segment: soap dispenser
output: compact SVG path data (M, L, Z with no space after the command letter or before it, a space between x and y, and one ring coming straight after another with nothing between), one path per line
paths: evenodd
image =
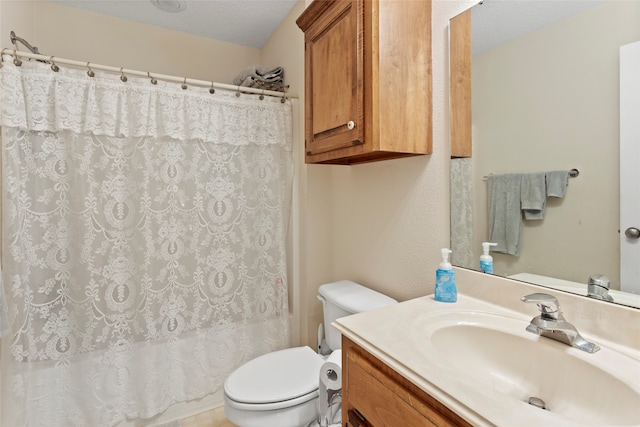
M455 273L449 260L449 254L453 252L447 248L441 249L442 261L439 265L439 267L436 271L435 296L435 301L446 302L457 302L457 291L455 281Z
M497 246L497 243L483 242L482 245L483 249L483 253L480 257L480 268L484 273L493 274L493 257L489 253L491 246Z

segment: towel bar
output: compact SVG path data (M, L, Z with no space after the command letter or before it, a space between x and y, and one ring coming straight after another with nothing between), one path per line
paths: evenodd
M568 172L569 176L569 177L573 178L578 177L580 173L578 169L574 168ZM485 176L482 179L486 181L489 177L490 176L494 174L490 174Z

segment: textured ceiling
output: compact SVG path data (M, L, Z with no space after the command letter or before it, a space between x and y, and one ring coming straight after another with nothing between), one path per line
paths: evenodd
M296 0L185 0L186 7L182 11L173 13L162 11L153 4L155 0L48 0L56 3L183 32L260 49L296 3ZM597 5L605 0L486 0L472 8L472 25L473 55L477 54ZM175 2L178 0L159 0L169 2Z
M472 36L473 56L529 33L540 29L560 20L570 17L597 5L605 0L486 0L472 8Z
M56 3L121 18L223 41L256 48L261 48L296 3L296 0L185 0L186 7L180 12L165 12L156 7L151 0L48 0Z

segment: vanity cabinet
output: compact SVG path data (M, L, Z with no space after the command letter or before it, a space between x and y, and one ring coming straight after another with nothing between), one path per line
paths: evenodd
M342 342L343 397L342 410L343 425L350 427L368 427L397 426L426 427L460 426L471 427L471 425L438 401L410 382L349 339L343 335Z
M296 21L305 36L305 150L307 163L353 164L432 153L431 20L431 0L314 0Z

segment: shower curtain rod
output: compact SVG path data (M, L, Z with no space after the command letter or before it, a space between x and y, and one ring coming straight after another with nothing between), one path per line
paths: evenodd
M93 69L117 73L121 74L121 79L126 82L126 75L144 77L151 79L152 83L155 79L182 84L182 88L186 89L188 85L207 87L211 89L220 89L268 96L279 97L284 99L289 98L298 99L297 95L283 92L227 84L187 78L149 72L110 66L73 60L11 49L3 48L0 54L14 56L14 64L19 56L20 57L38 60L52 64L52 69L56 71L56 63L63 64L85 68L91 73Z

